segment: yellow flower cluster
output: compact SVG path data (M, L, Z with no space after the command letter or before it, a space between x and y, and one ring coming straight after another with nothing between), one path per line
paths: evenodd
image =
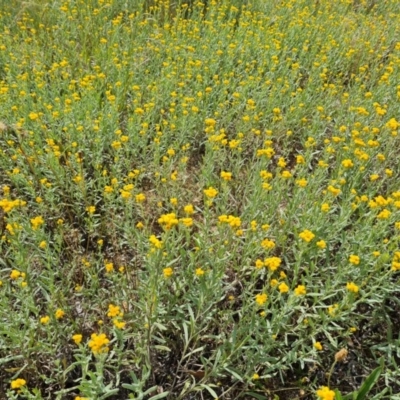
M159 219L158 218L158 223L166 230L170 230L171 228L179 223L179 221L175 213L169 213L167 214L161 215Z
M108 352L109 349L107 345L108 345L110 341L104 333L100 334L93 333L91 336L91 340L89 341L88 345L94 354L96 355Z
M334 400L335 398L335 393L334 391L329 389L327 386L324 386L319 389L316 392L319 399L324 400Z
M233 228L239 228L241 225L241 221L240 217L236 217L232 215L224 215L226 214L219 216L218 219L219 223L225 223L229 225Z
M0 199L0 207L3 208L3 209L5 213L9 213L16 207L24 206L26 205L26 201L18 200L20 199L13 200L9 200L5 198L4 199Z

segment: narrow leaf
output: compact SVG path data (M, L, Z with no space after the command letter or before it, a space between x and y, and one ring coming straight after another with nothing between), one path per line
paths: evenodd
M378 380L380 375L382 371L382 367L377 367L369 376L358 391L357 400L362 400L366 399L367 394L372 388Z
M150 400L156 400L164 398L168 396L169 395L169 391L168 391L161 393L154 396L149 399Z

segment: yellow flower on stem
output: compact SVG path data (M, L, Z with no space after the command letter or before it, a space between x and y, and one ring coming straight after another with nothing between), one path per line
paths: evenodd
M307 242L310 242L316 236L311 231L306 229L307 230L302 231L299 235L300 238Z
M268 298L267 294L263 293L261 294L257 294L255 297L256 303L261 306L266 303L266 302Z
M164 278L170 278L173 274L173 269L170 267L166 267L168 268L164 268L163 271Z
M335 398L335 392L329 389L330 388L326 386L324 386L319 389L316 393L320 400L334 400Z
M206 196L207 197L211 199L215 198L217 196L218 192L219 191L210 186L208 189L204 189L203 191Z
M305 295L306 293L306 287L303 285L298 285L295 289L294 291L296 296L298 296Z
M347 290L354 293L358 293L359 292L359 288L356 284L352 282L348 282L346 286Z
M93 333L91 336L91 339L88 344L92 351L94 355L101 354L107 352L108 352L109 349L107 345L109 343L109 339L107 337L104 333L100 334Z
M14 389L19 389L27 384L26 380L19 378L18 379L11 381L11 388Z
M81 343L83 335L82 337L82 334L74 334L72 337L73 340L77 345Z

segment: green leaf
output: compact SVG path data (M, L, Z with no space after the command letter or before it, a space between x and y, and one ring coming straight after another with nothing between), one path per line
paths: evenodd
M357 392L353 392L344 396L342 396L342 399L345 400L352 400L354 396L354 394L358 393Z
M340 391L337 389L335 391L335 400L343 400L343 398Z
M188 346L189 342L189 336L188 329L186 323L183 323L184 336L185 340L185 345Z
M119 391L119 389L117 388L109 391L105 394L100 397L99 396L99 400L102 400L112 396L118 393Z
M154 396L149 399L150 400L156 400L164 398L168 396L169 394L169 392L167 391L162 393L161 393Z
M146 390L143 394L144 396L149 394L157 390L158 386L156 385Z
M155 345L153 346L155 350L156 348L157 350L170 352L172 350L169 347L161 345Z
M245 398L249 398L246 396L251 396L256 399L261 400L268 400L268 398L260 394L259 394L252 392L245 392L243 397Z
M122 387L131 391L132 391L136 392L139 388L140 389L139 385L127 384L125 384L125 383L121 385Z
M243 382L243 378L235 371L226 367L224 369L228 372L234 377L238 380L242 382Z
M215 399L219 398L218 397L218 396L214 390L209 386L205 384L201 385L200 386L200 387L205 388L214 398Z
M367 394L372 388L378 380L380 375L382 371L382 367L377 367L369 376L363 384L359 390L356 399L359 400L363 400L365 399Z

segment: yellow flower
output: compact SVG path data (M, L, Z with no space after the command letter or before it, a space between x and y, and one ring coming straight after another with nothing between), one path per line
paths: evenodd
M39 245L39 247L43 249L46 248L47 244L46 241L41 241Z
M14 280L18 279L21 275L21 272L17 270L12 270L12 272L10 274L10 278Z
M74 334L72 337L72 338L76 345L80 344L82 340L82 334Z
M322 249L326 248L326 242L323 240L321 240L316 243L319 248Z
M350 263L354 265L358 265L360 262L360 257L356 255L350 255L349 260Z
M154 247L159 249L162 248L163 244L164 243L155 236L156 235L151 235L149 239L149 241Z
M312 232L308 230L303 230L299 235L300 238L307 242L310 242L315 236Z
M275 247L275 243L271 240L267 239L265 239L261 242L261 246L264 248L271 249Z
M114 270L114 266L112 262L108 262L110 263L105 263L105 268L108 273L112 272Z
M40 318L40 323L44 325L48 324L50 320L50 317L49 316L45 316Z
M204 189L204 193L207 197L212 199L213 198L217 196L218 192L216 189L210 186L208 189Z
M255 373L254 373L252 377L252 380L258 380L260 378L259 374Z
M45 222L41 216L38 216L34 218L30 220L30 221L32 225L32 229L35 230L41 225Z
M116 319L113 319L113 323L116 328L120 329L124 329L126 325L126 323L127 322Z
M191 227L193 224L193 219L191 218L181 218L180 221L181 222L187 227Z
M284 168L287 164L283 157L280 157L277 164L278 164L279 167Z
M88 206L87 205L86 210L89 214L94 214L96 210L96 207L94 206Z
M11 388L14 389L19 389L27 384L26 380L19 378L18 379L11 381Z
M62 309L57 309L55 313L56 320L57 319L62 319L64 317L65 313Z
M306 289L304 285L298 285L295 289L294 291L296 296L298 296L305 295L306 293Z
M214 127L216 124L216 120L211 118L207 118L206 120L205 118L205 125L208 127Z
M354 166L354 165L353 161L349 159L346 159L342 161L342 166L345 168L350 168Z
M222 179L226 181L230 181L232 178L232 173L230 172L221 171L221 174L220 175Z
M104 333L100 334L93 333L91 336L91 339L88 344L92 351L95 355L107 352L109 349L107 346L108 342L109 344L109 340L107 337Z
M333 304L333 305L328 307L328 311L329 315L333 317L333 315L334 317L339 306L337 305L339 304Z
M140 193L135 196L136 200L137 203L141 203L145 201L146 200L146 196L142 193Z
M113 304L109 304L108 309L109 310L107 314L107 316L111 318L122 315L122 313L119 306L114 306Z
M321 210L324 212L328 212L330 208L330 205L327 203L323 203L321 206Z
M391 213L388 209L385 209L381 211L377 216L378 219L388 219L390 217Z
M259 269L263 267L264 267L264 262L262 260L258 259L257 259L255 263L256 268Z
M264 294L257 294L255 297L256 303L261 306L261 305L265 304L268 298L267 294L263 293Z
M278 287L278 288L281 294L282 293L286 293L290 290L289 289L288 285L284 282L282 282Z
M370 181L375 181L379 179L379 175L377 174L373 174L371 175L370 176Z
M334 196L338 196L341 192L341 190L331 185L328 186L328 191L334 195Z
M168 267L163 269L163 274L165 278L168 278L172 276L173 274L173 269L170 267Z
M348 282L346 286L347 290L349 290L349 291L354 293L358 293L359 289L359 288L356 284L352 282Z
M335 398L335 392L329 389L328 387L324 386L317 390L317 392L316 393L320 400L334 400Z
M299 164L305 164L305 158L301 155L297 155L296 158L296 163Z
M199 268L197 268L195 272L196 276L202 276L206 273L205 272L200 266Z
M194 208L192 204L189 204L184 206L184 212L188 215L192 215L194 212Z
M319 342L315 342L314 344L314 348L319 351L322 351L323 349L323 347L321 343Z
M272 279L270 282L271 287L274 287L278 285L279 281L276 279Z
M270 271L275 271L280 265L282 261L279 257L272 257L264 259L264 263L267 268L269 268Z
M296 183L298 186L303 188L307 186L308 183L306 179L303 178L298 180L297 179Z
M179 223L179 221L177 218L175 213L170 213L162 215L159 217L158 222L165 230L170 230L171 228Z
M30 120L34 121L35 120L39 118L39 114L34 112L30 112L29 115Z

